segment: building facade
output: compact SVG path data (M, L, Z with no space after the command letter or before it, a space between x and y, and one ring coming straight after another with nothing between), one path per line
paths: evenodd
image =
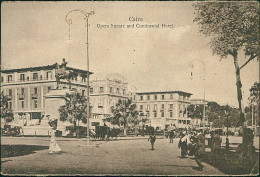
M91 111L93 120L92 121L92 125L102 125L104 120L112 115L111 108L113 106L115 106L119 99L124 100L129 98L128 88L128 84L126 80L123 76L119 74L114 73L106 76L106 78L101 80L94 80L90 81L90 99Z
M27 126L31 125L38 124L40 119L44 116L45 112L45 94L54 89L64 89L68 88L75 89L83 95L86 95L88 86L86 76L93 73L91 72L74 68L66 67L66 63L64 59L61 65L56 64L44 66L25 68L15 69L1 70L1 92L8 97L8 107L13 110L14 116L14 122L23 122L23 126ZM76 73L74 78L69 81L61 77L58 81L56 76L60 73L68 73L70 72Z
M168 126L175 126L179 128L186 128L190 126L191 120L188 116L187 108L190 103L190 97L192 94L186 92L178 91L168 91L164 92L140 92L133 95L132 98L137 105L137 109L142 117L147 120L145 124L150 125L159 129L167 129Z

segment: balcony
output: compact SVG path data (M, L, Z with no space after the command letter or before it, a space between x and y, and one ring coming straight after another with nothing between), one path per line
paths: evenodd
M25 95L23 94L19 94L18 96L19 100L24 100L25 99Z
M6 95L7 99L8 100L12 100L12 95Z
M32 98L33 99L37 99L38 97L38 95L36 94L31 94Z

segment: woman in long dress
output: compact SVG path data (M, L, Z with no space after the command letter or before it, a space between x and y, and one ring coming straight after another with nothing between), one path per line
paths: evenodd
M51 136L50 144L49 148L49 152L50 154L55 153L60 153L61 151L61 149L56 140L55 135L56 130L57 126L57 118L56 120L49 122L50 126L52 127Z

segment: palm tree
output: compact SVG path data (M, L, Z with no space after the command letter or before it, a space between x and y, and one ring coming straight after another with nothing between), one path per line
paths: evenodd
M81 121L84 123L88 122L87 121L87 116L86 112L87 108L87 98L81 95L77 92L76 92L69 94L67 93L64 98L65 100L65 105L63 105L59 108L60 118L61 121L68 121L72 123L73 123L74 130L75 132L76 127L76 123L78 123L78 134L77 134L79 137L79 121Z
M136 105L134 104L132 104L132 100L130 99L123 100L119 99L117 104L116 105L111 107L111 111L113 115L111 122L112 124L123 125L124 129L124 135L128 134L127 133L127 127L129 123L130 119L134 119L137 118L137 114L138 114L136 110Z

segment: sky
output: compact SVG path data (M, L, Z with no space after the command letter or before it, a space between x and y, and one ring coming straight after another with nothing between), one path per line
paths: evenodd
M78 12L72 12L67 16L73 21L70 26L65 20L67 13L75 9L81 9L87 12L94 11L94 15L89 15L89 47L90 71L95 72L91 79L101 79L110 73L118 73L124 76L130 85L134 85L139 92L152 91L174 91L178 90L192 93L192 99L202 99L205 90L205 100L214 101L223 105L228 104L234 106L238 106L234 63L232 57L220 60L219 56L213 55L209 43L210 39L199 33L199 26L192 21L195 17L192 2L3 2L1 8L1 63L2 69L7 69L50 65L56 62L60 63L64 57L68 62L68 66L87 70L87 33L86 22L83 15ZM255 59L241 70L242 89L244 98L244 105L248 104L249 89L255 81L259 81L259 64ZM159 24L160 28L137 28L136 24ZM239 52L239 64L242 65L246 60L244 54ZM125 28L112 28L112 25L125 25ZM173 28L162 28L162 24L169 24ZM127 28L127 25L134 25L134 28ZM140 21L130 21L130 19L137 19ZM101 26L109 26L109 28L101 28ZM205 80L203 80L205 69Z

